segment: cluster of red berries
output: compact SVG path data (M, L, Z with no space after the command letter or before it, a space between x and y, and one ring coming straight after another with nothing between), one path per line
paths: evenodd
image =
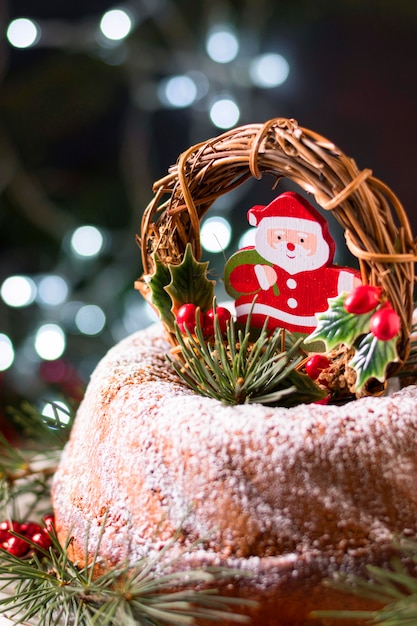
M33 521L19 522L15 520L6 520L0 523L0 548L17 557L24 557L33 554L37 548L40 550L48 550L52 545L51 533L54 527L54 514L48 514L43 517L43 526Z
M388 301L381 303L382 288L368 285L360 285L347 296L344 302L344 308L348 313L357 314L365 314L375 310L380 303L381 305L372 316L370 320L370 332L374 335L376 339L383 341L388 341L394 338L399 332L401 325L400 318Z
M366 285L361 285L356 288L345 298L343 306L347 313L358 315L363 315L377 309L373 314L370 320L370 331L376 339L383 341L388 341L394 338L399 332L401 325L400 318L388 301L381 303L382 291L381 287ZM322 372L328 369L331 363L327 356L320 354L314 354L309 358L305 364L305 370L308 376L313 380L317 380Z
M204 313L194 304L192 303L186 303L179 307L176 316L176 321L181 332L185 333L187 328L192 333L196 327L197 315L199 315L199 321L205 337L213 336L214 332L214 321L216 314L221 332L226 333L227 325L231 317L230 311L224 307L216 307L216 309L210 309Z

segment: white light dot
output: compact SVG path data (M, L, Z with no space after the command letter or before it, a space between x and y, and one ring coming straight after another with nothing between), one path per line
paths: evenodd
M240 115L240 111L238 106L231 98L223 98L225 99L220 99L214 102L210 109L210 116L211 120L215 126L226 129L234 126L238 122Z
M79 331L84 334L91 335L98 335L103 329L106 322L106 318L102 309L96 305L83 305L77 312L75 318L75 323Z
M132 28L132 20L126 11L119 9L115 9L109 11L104 14L100 22L100 29L104 36L113 41L118 41L127 37Z
M183 75L177 75L179 76L174 76L163 82L159 91L160 99L165 103L171 106L180 108L190 106L195 100L197 96L197 87L194 81L190 77Z
M61 276L55 275L48 275L39 280L37 298L39 303L47 306L57 306L65 302L69 292L69 288L67 282Z
M21 275L17 275L6 278L0 289L0 294L4 302L11 307L22 307L30 305L35 300L36 294L36 286L33 280L27 276Z
M104 244L104 237L100 230L94 226L86 225L77 228L73 233L71 239L71 246L74 253L80 257L94 257L100 254Z
M17 48L27 48L33 46L38 41L40 33L39 28L34 21L26 18L18 18L9 23L6 35L8 40L11 45Z
M269 53L257 57L251 62L249 71L253 82L257 87L269 88L277 86L283 83L288 77L290 68L287 60L280 54Z
M8 369L13 363L15 354L12 342L8 336L0 332L0 371L4 371Z
M44 417L48 418L49 423L52 419L52 424L56 421L64 425L69 423L71 418L71 412L70 408L66 403L61 400L50 400L44 404L44 405L41 409L41 413Z
M36 333L34 346L37 354L43 359L48 360L54 360L62 356L66 346L66 340L65 335L61 327L56 324L50 323L41 326Z
M209 33L206 43L206 49L207 53L212 60L218 63L228 63L235 59L239 50L239 43L237 38L233 31L226 27L227 28L218 28Z
M240 238L238 244L239 249L255 245L255 239L256 229L254 228L250 228L243 233Z
M206 96L209 91L210 87L210 83L208 79L207 75L200 71L196 70L192 70L187 73L188 77L192 80L196 87L197 92L196 99L200 99Z
M221 217L213 217L205 220L202 225L201 230L201 243L204 249L211 252L220 252L226 249L230 242L231 238L231 227L228 221Z

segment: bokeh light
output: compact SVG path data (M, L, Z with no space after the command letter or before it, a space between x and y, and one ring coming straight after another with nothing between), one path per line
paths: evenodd
M112 41L119 41L124 39L128 36L132 29L133 24L131 16L124 10L120 9L114 9L106 12L103 16L100 22L100 29L103 35L108 39Z
M7 29L6 36L9 42L13 47L22 49L31 47L39 40L40 34L39 26L32 20L27 18L18 18L11 21Z
M102 250L104 245L104 237L100 229L91 225L86 225L76 228L72 235L70 243L72 251L76 256L85 258L98 256Z
M211 31L208 35L206 42L206 51L210 58L215 62L224 64L233 61L236 57L239 50L239 42L233 30L226 26L222 27L219 26Z
M13 344L10 338L4 333L0 333L0 371L4 371L8 369L13 363L15 355Z
M62 276L49 274L39 279L37 291L37 300L41 305L48 306L58 306L64 303L69 293L69 286L66 280Z
M66 346L66 337L64 332L59 325L52 323L45 323L36 331L34 346L36 352L40 358L47 360L54 360L59 358L64 353Z
M197 95L197 87L194 81L189 76L183 75L178 75L162 81L158 89L158 95L162 103L168 106L179 108L188 107L195 102Z
M256 229L254 228L250 228L241 234L241 235L238 242L238 248L244 248L250 246L254 246L255 244L255 239Z
M123 339L126 335L131 334L159 319L154 309L143 299L139 297L137 291L129 290L124 297L124 313L122 319L113 324L112 333L117 340Z
M58 422L63 425L69 424L71 417L71 411L69 406L63 401L59 399L46 401L41 408L41 415L48 418L48 423L51 421Z
M236 102L230 98L222 98L215 101L210 108L210 118L214 125L219 128L226 129L230 128L236 125L240 116L240 110Z
M220 252L226 249L230 243L232 231L230 223L224 218L216 216L216 217L207 218L202 224L201 229L201 244L204 249L210 252Z
M98 335L103 329L106 322L106 317L102 309L96 305L83 305L77 312L75 318L75 323L78 330L82 333L88 335Z
M249 69L250 76L252 81L256 86L264 88L271 88L281 85L288 77L290 69L289 63L282 55L273 53L268 53L256 57L251 63Z
M13 276L10 276L3 281L0 290L0 295L4 302L9 306L18 308L30 305L35 300L37 291L35 282L30 277L23 275L17 275Z

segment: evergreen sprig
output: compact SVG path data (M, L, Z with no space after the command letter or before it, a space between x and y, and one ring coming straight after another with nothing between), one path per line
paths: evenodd
M235 576L237 572L231 569L221 568L196 569L171 573L170 570L176 561L165 557L177 538L173 538L156 557L143 558L135 566L122 564L97 577L93 574L99 562L98 549L89 565L79 568L68 559L68 550L71 538L63 547L53 535L53 544L49 551L41 550L29 560L24 560L2 551L0 558L0 589L10 594L0 601L0 607L15 624L22 624L36 617L37 626L179 626L195 624L198 617L221 624L225 619L237 623L249 623L249 617L236 612L231 612L231 607L257 605L251 601L220 596L215 588L216 582ZM86 537L86 551L89 545Z
M214 337L209 342L204 336L199 313L197 308L196 317L196 326L193 334L186 327L186 333L182 334L177 324L175 330L183 361L168 358L178 374L196 393L216 399L231 405L255 402L270 405L290 406L322 399L326 394L307 376L296 370L305 355L300 352L301 338L294 340L289 333L284 335L282 329L276 329L272 334L267 331L267 320L256 339L252 339L251 322L251 314L249 314L244 329L238 328L232 317L228 323L225 340L216 313L214 317Z
M20 408L9 407L8 412L12 421L19 430L21 435L30 442L32 449L37 443L42 450L49 449L62 449L67 441L72 428L75 411L57 404L52 401L48 403L53 411L51 415L41 414L36 407L27 402L23 402Z
M315 611L311 617L331 619L350 620L364 620L371 625L386 626L415 626L417 622L417 578L415 574L415 567L417 567L417 543L409 541L404 541L401 546L403 553L414 567L414 574L411 567L406 568L403 562L400 558L393 559L389 569L370 565L367 568L368 577L364 578L350 576L345 579L327 581L327 585L337 589L380 604L382 608L376 610L336 611Z
M238 612L242 606L256 604L248 600L224 597L215 590L216 582L246 573L226 568L193 569L171 573L175 560L168 558L167 553L176 541L176 536L153 558L144 558L135 565L120 564L97 578L94 570L99 563L99 545L89 564L80 568L68 558L71 538L62 546L52 530L52 546L48 551L34 544L30 557L18 557L0 548L0 590L7 595L0 600L0 613L4 613L16 624L25 624L31 620L39 626L173 626L193 625L198 617L220 623L226 620L237 623L247 623L249 619ZM72 420L70 414L61 420L60 408L56 407L51 418L41 415L34 406L24 405L21 409L12 411L15 421L24 435L22 448L17 448L0 433L0 520L22 519L51 509L50 496L51 479L58 465L61 451L70 431ZM37 444L42 441L46 443L44 451L40 453ZM87 556L89 539L87 533L85 550Z
M68 439L73 417L71 413L65 412L65 420L61 419L63 409L51 403L53 409L51 417L44 416L34 407L25 402L20 409L8 409L13 421L19 428L18 440L22 444L19 448L6 439L0 431L0 510L1 520L9 516L29 516L34 509L38 509L43 499L48 503L52 478L57 468L62 449ZM49 510L50 504L46 504L45 510Z

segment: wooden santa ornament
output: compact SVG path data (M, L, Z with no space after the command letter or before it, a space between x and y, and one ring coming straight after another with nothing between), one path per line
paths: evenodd
M251 325L261 328L268 317L268 330L280 327L293 332L309 334L317 327L316 315L328 309L328 299L334 297L343 292L349 292L360 283L360 274L355 269L334 265L335 242L331 236L325 218L299 194L286 191L266 206L254 206L248 212L248 222L256 228L255 245L238 251L227 261L225 269L225 288L235 301L237 321L244 323L252 309Z

